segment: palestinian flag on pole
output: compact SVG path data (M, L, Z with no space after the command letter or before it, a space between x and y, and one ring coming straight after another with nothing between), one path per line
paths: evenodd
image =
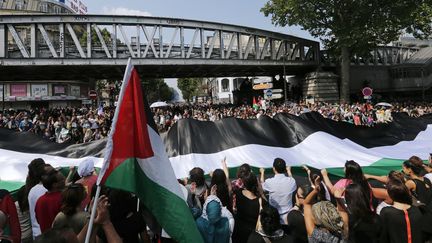
M259 105L258 105L255 97L253 97L253 105L252 106L254 110L258 110L259 109Z
M114 118L105 153L104 163L98 178L98 185L103 184L107 186L135 193L156 218L161 225L172 238L179 242L202 242L202 239L175 175L165 151L164 145L156 129L150 109L144 99L139 76L129 60L125 73Z

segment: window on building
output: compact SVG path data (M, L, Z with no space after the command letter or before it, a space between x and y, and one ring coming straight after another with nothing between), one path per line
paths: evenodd
M42 12L46 12L44 13L48 12L48 4L45 2L41 2L40 5L40 11Z
M15 5L15 9L18 10L22 10L24 6L24 0L16 0Z
M222 92L227 92L231 91L229 89L229 79L222 79L221 82L222 88Z

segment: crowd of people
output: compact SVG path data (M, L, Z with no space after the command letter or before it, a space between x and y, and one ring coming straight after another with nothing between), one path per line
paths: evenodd
M206 180L203 169L197 167L193 168L186 179L178 180L191 214L205 243L279 243L302 242L317 243L364 242L415 243L432 242L432 158L427 165L415 155L404 162L400 171L392 171L386 176L365 175L356 161L347 161L344 169L345 177L337 181L332 181L326 170L312 170L304 166L306 177L293 177L290 168L282 158L274 158L272 173L265 174L265 170L261 168L257 177L250 165L244 164L239 167L234 180L229 173L227 162L223 160L220 168L210 173L210 179ZM28 175L25 185L18 190L15 203L7 190L0 190L0 241L16 243L39 242L83 242L89 226L90 206L95 199L96 181L97 177L92 160L84 160L76 167L71 167L67 176L40 159L35 159L28 164ZM90 242L174 242L163 230L136 196L128 192L103 187L97 205Z
M111 123L114 112L114 108L106 108L82 107L80 108L63 108L37 109L26 111L9 110L4 114L0 114L0 128L5 128L21 132L31 132L40 136L47 140L59 143L84 143L104 138L108 136L108 132L111 126Z
M189 118L204 121L215 121L230 117L242 119L257 119L263 115L273 117L279 113L298 115L312 111L320 113L323 117L334 120L346 122L360 126L373 126L378 123L388 123L392 121L392 112L404 112L414 117L432 113L432 104L426 104L396 103L392 105L374 106L370 103L340 104L317 103L313 104L299 103L275 104L259 98L255 105L216 105L204 103L192 105L188 104L182 104L153 109L154 119L160 133L167 131L179 120ZM0 113L0 127L22 132L32 132L48 140L59 143L84 143L105 138L108 135L114 113L115 107L82 107L80 108L63 108L37 109L26 111L9 110L4 114Z
M153 109L155 122L158 126L160 131L166 131L175 124L178 120L186 118L196 119L202 121L215 121L230 117L241 119L256 119L263 115L273 117L279 113L283 113L297 115L312 111L320 113L324 117L330 119L349 123L360 126L367 126L371 127L378 123L388 123L392 121L392 112L404 112L413 117L417 117L427 114L432 113L432 104L395 103L395 104L374 105L370 103L340 104L318 103L311 104L301 103L275 104L259 98L255 106L247 105L234 106L230 105L213 105L205 103L191 106L189 105L177 105L163 108Z

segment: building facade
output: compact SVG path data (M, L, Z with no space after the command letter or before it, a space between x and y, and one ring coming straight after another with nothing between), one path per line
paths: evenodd
M82 104L90 104L93 102L89 98L90 85L88 81L72 80L47 80L43 81L27 80L23 80L17 81L12 80L0 83L0 102L5 101L5 108L22 109L39 108L43 107L48 108L55 107L78 106ZM83 14L87 13L87 7L81 0L62 0L58 1L52 0L0 0L0 15L21 14L43 13L50 14ZM17 32L23 42L29 41L30 33L30 29L16 27ZM9 35L7 38L9 43L14 43L13 37ZM52 34L52 30L46 29L48 35ZM43 38L39 34L37 38ZM92 86L95 86L94 81Z

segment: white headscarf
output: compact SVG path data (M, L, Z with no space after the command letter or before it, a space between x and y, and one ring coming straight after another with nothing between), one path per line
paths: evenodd
M80 177L84 177L92 175L92 174L94 171L94 161L90 159L85 159L87 160L84 160L79 164L77 172Z

